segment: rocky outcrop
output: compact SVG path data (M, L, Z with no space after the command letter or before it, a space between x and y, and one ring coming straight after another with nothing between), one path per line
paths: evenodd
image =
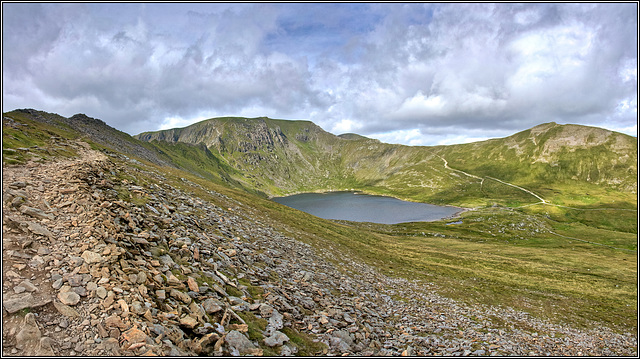
M127 134L109 126L102 120L90 117L84 114L77 114L67 118L58 115L32 109L21 109L15 111L24 113L33 119L65 130L71 128L85 136L87 136L93 141L109 148L117 149L121 153L131 156L144 159L153 163L163 166L177 167L166 158L163 158L160 152L144 146L138 141Z

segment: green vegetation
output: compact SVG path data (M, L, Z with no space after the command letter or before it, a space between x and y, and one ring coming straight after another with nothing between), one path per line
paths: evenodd
M323 353L323 351L326 347L325 344L318 341L314 341L312 337L304 333L288 327L286 327L281 330L290 339L290 343L297 347L298 351L297 356L316 356Z
M319 253L339 253L374 266L385 274L431 283L437 292L465 303L511 307L552 321L590 328L605 325L622 332L637 330L637 147L634 137L582 126L545 124L506 138L454 146L412 147L386 144L358 136L333 136L309 122L260 119L225 118L208 120L185 128L138 135L147 146L176 167L168 167L139 161L166 175L171 185L224 207L245 207L273 228L315 247ZM452 220L391 225L326 221L265 199L266 195L280 195L298 192L350 189L411 200L475 208L460 215L461 224L448 224ZM33 127L16 129L3 123L3 138L11 136L3 162L19 161L17 146L51 146L46 137L20 136L21 131L54 131L37 121L11 117ZM303 334L291 330L286 333L302 354L318 354L322 346ZM242 313L253 337L258 338L266 323ZM546 204L527 192L491 178L522 187L545 199ZM259 289L243 281L252 297L260 295ZM230 197L231 203L210 191ZM74 138L72 131L63 138ZM142 143L129 137L130 143ZM192 187L190 181L203 187ZM226 287L230 294L236 288Z
M75 139L79 136L70 130L72 129L65 130L39 121L35 121L26 114L16 111L3 115L2 145L3 149L2 153L3 163L8 165L15 164L25 164L29 159L40 160L45 160L55 157L70 157L76 155L75 151L68 147L57 143L59 139Z
M534 135L528 130L504 140L491 140L474 144L427 148L389 145L356 136L346 136L349 140L332 138L321 132L302 146L296 134L304 124L294 123L288 128L279 128L299 150L300 157L292 157L291 153L278 152L278 157L290 166L287 171L279 172L282 163L264 158L256 167L243 166L242 159L254 149L229 151L228 143L234 141L232 135L222 136L224 146L214 142L209 147L215 155L237 168L242 176L263 183L257 186L268 193L288 188L290 192L351 189L438 204L451 204L477 208L462 215L463 224L447 225L445 221L391 225L383 225L326 221L265 200L259 200L242 193L234 193L234 197L250 203L272 219L272 225L323 250L345 253L377 267L386 274L427 281L435 284L442 294L470 304L500 305L526 311L542 318L588 327L597 322L623 330L634 328L637 318L636 260L637 256L637 204L634 191L627 191L636 171L637 148L629 147L630 138L619 135L598 145L571 151L561 149L554 136L561 136L571 126L543 125ZM313 171L291 176L292 171L305 169L304 161L317 163L327 176L308 177ZM538 203L540 199L522 190L505 184L492 178L511 182L544 197L550 204ZM607 134L596 129L587 129L591 136L590 145ZM333 146L333 162L322 152L323 146ZM601 174L608 170L607 161L618 162L613 173ZM446 169L441 156L447 158L450 167L469 174ZM625 171L621 170L619 158L628 158ZM225 119L227 125L245 120ZM545 148L559 146L555 151L543 153ZM279 181L285 184L274 190L273 185ZM627 156L616 154L622 147ZM600 173L585 169L601 168ZM560 176L558 167L567 169Z
M624 331L634 328L637 321L637 237L633 234L602 230L575 224L568 225L522 211L503 208L490 208L464 213L461 224L447 225L445 221L391 225L359 224L343 225L304 216L305 229L298 225L294 215L274 209L275 220L297 229L291 234L321 248L326 248L353 256L375 266L388 275L420 280L434 283L443 295L471 304L498 305L526 311L538 317L590 328L597 322ZM561 237L551 232L567 236L586 239L591 242L614 246L618 249Z

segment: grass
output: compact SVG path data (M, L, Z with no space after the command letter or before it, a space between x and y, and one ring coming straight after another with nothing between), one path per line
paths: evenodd
M61 147L55 143L55 138L74 139L78 138L78 135L71 131L66 130L40 122L32 120L25 114L20 112L16 111L4 114L7 117L13 119L13 121L9 121L3 118L2 143L2 152L3 164L12 165L26 163L29 159L42 160L46 160L53 157L71 157L76 155L75 151L67 147Z
M265 356L274 356L279 355L276 348L272 348L264 344L264 332L268 324L266 319L257 317L252 313L248 311L236 313L244 320L248 327L247 335L250 340L258 342ZM322 352L327 347L323 343L314 341L313 337L304 333L288 327L285 327L280 330L291 339L289 343L298 349L297 356L315 356Z
M610 186L567 178L552 183L543 181L558 169L547 164L523 165L524 170L510 166L520 160L516 151L501 151L495 146L472 156L475 145L452 147L441 153L449 159L449 166L481 176L488 175L515 183L540 195L554 205L532 204L538 201L529 194L495 181L485 180L481 187L479 180L454 175L444 170L442 160L416 149L396 147L367 140L348 140L345 154L368 153L350 159L346 156L336 159L354 171L338 172L339 166L322 168L330 173L328 178L306 185L304 181L308 176L296 177L300 171L286 172L295 183L289 190L307 190L334 187L338 189L351 188L416 200L428 200L436 204L465 204L471 206L490 206L463 213L461 224L446 226L447 221L385 225L328 221L300 212L245 191L206 166L195 170L200 160L216 164L222 172L229 162L242 160L242 156L218 157L214 150L210 155L197 147L169 146L161 147L186 167L193 166L194 175L177 169L147 164L166 176L171 185L225 208L239 206L252 209L261 221L290 236L314 246L318 253L340 253L373 266L385 274L434 283L440 294L473 305L498 305L528 312L537 317L586 328L605 325L621 332L637 331L637 211L636 195ZM272 176L280 170L278 166L243 173L242 184L262 183L265 190L273 189L279 179ZM291 330L291 342L299 347L299 354L315 355L319 349L311 338ZM46 144L46 136L27 138L8 131L15 139L8 142L9 149L34 145L27 141L41 141ZM607 174L582 165L572 170L577 175L607 180ZM496 156L502 156L506 165L500 168L474 160L480 155L497 162ZM567 158L602 153L606 149L598 147L589 153L568 153ZM456 152L470 156L467 160L455 161L449 156ZM426 171L434 171L433 188L424 180ZM302 147L307 153L313 152L317 145L309 141ZM210 190L229 196L233 202L211 195ZM20 160L15 151L7 151L8 160ZM309 161L328 159L319 155L304 157ZM264 157L269 150L262 148L253 152ZM626 173L624 167L616 166L615 173ZM197 189L181 178L203 186ZM376 167L376 161L384 161L386 166ZM261 323L256 321L253 330L259 330ZM569 162L561 162L559 166L571 167ZM46 130L33 127L36 132Z
M293 236L324 249L348 254L376 267L387 275L423 280L434 283L442 295L473 305L499 305L529 312L536 317L592 329L597 323L622 331L634 330L637 322L637 237L630 233L595 228L577 223L564 223L525 211L499 207L467 212L462 215L462 224L447 226L445 221L387 225L350 223L344 224L327 221L273 204L264 204L275 222L287 225ZM628 250L620 250L560 237L551 232L616 246Z
M316 356L321 354L326 347L325 344L318 341L316 342L313 337L303 332L300 332L292 328L285 327L280 330L290 339L290 343L298 348L297 356Z

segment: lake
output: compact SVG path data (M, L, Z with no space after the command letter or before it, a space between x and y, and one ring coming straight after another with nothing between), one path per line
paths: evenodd
M276 197L271 200L324 219L345 220L361 222L369 222L385 224L393 224L406 222L427 221L433 221L452 216L461 211L461 208L440 206L423 203L409 202L390 197L363 194L351 192L331 192L327 193L306 193L283 197Z

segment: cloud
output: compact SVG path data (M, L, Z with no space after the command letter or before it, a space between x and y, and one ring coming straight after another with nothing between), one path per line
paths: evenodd
M633 130L637 116L637 4L227 4L140 4L3 4L3 111L28 106L69 116L79 112L99 118L117 128L133 134L172 125L184 125L208 117L234 115L311 120L332 132L354 132L405 143L438 143L501 136L546 122L577 123Z

